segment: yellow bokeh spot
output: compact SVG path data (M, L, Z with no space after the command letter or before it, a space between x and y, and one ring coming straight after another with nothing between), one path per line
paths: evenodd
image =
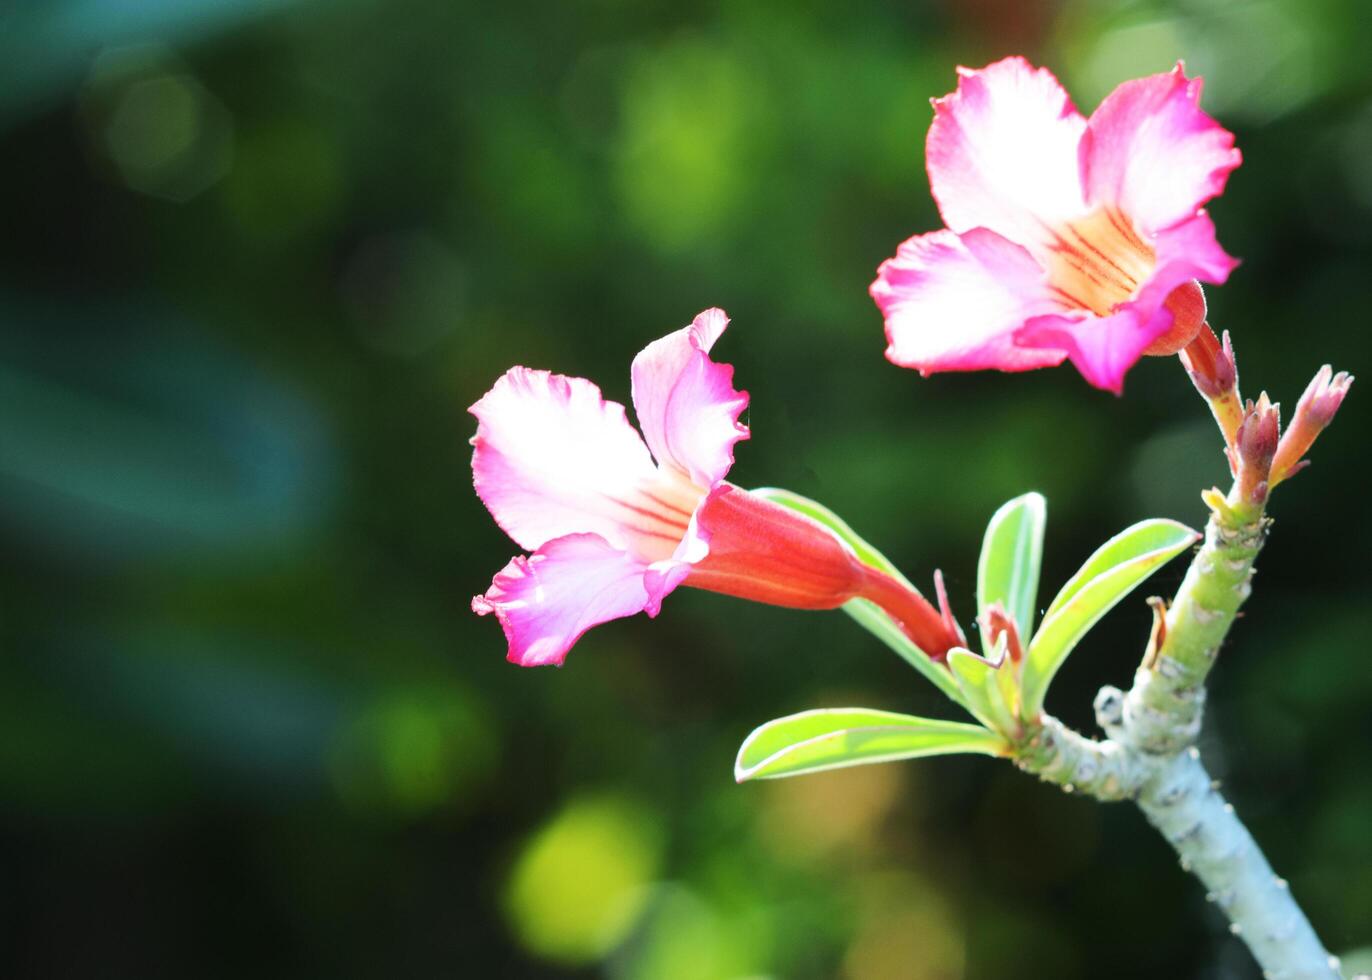
M575 799L530 838L516 860L507 884L504 906L513 930L527 949L545 958L569 965L593 962L617 946L638 920L659 867L662 833L659 819L639 803L619 796L603 795Z
M915 876L901 873L876 873L857 882L857 895L861 913L856 933L843 961L843 980L960 980L966 972L966 941L952 911L935 890Z
M871 852L879 844L878 838L886 817L903 795L909 776L908 768L896 765L869 765L767 783L765 798L758 814L758 829L772 853L787 863L801 864L842 854Z
M616 980L738 980L760 976L755 969L761 953L752 922L743 916L730 915L684 884L669 881L656 887L644 921L624 950L616 954L612 974Z

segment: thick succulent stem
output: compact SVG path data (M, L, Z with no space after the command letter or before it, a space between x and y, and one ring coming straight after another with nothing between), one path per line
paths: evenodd
M1325 950L1283 879L1275 874L1263 853L1204 768L1195 747L1164 754L1154 753L1110 739L1101 741L1085 738L1045 713L1039 726L1016 751L1016 764L1067 791L1083 793L1104 801L1132 799L1178 854L1183 869L1195 874L1207 889L1207 897L1229 918L1231 931L1248 945L1268 980L1339 980L1338 962ZM1108 688L1097 701L1098 714L1117 717L1121 694Z
M1205 498L1211 510L1205 539L1170 606L1162 613L1130 691L1104 687L1095 702L1097 720L1109 737L1103 741L1085 738L1046 714L1026 732L1015 753L1016 765L1068 790L1081 792L1103 800L1132 799L1179 854L1183 868L1197 875L1270 980L1339 980L1338 964L1324 948L1283 880L1276 876L1254 840L1205 771L1194 744L1201 728L1206 680L1239 609L1250 593L1254 562L1264 542L1267 524L1261 503L1238 486L1227 498L1212 490Z
M1206 771L1194 747L1153 763L1154 771L1136 798L1140 809L1178 853L1183 868L1195 874L1208 889L1207 897L1229 917L1231 931L1246 943L1269 980L1340 980L1338 961L1327 952L1292 895L1286 882L1275 874L1256 842Z
M1134 798L1147 775L1137 760L1131 757L1122 745L1112 740L1098 741L1079 734L1049 714L1042 713L1038 724L1017 748L1014 758L1018 767L1060 787L1068 792L1080 792L1104 801L1112 801Z
M1149 652L1137 671L1133 686L1123 699L1119 738L1144 752L1175 753L1195 743L1200 730L1205 696L1205 682L1240 606L1250 593L1255 560L1264 542L1267 523L1260 506L1245 502L1235 490L1227 499L1214 490L1205 496L1211 510L1203 546L1196 555L1161 624L1161 642Z

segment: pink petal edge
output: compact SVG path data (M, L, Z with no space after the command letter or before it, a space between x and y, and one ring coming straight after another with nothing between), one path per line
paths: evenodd
M1232 134L1199 108L1202 78L1188 78L1180 61L1172 71L1122 83L1104 99L1088 121L1080 146L1081 178L1092 206L1115 205L1149 235L1194 216L1205 203L1222 192L1230 173L1242 163Z
M702 489L710 489L727 475L734 462L734 445L749 436L748 428L737 421L749 402L747 392L733 389L733 366L712 361L708 353L729 324L725 312L714 307L699 314L691 324L650 344L634 358L631 370L633 403L647 444L660 466L676 468Z
M1034 67L1021 56L1012 56L977 70L960 68L957 90L934 102L935 115L927 137L926 162L932 192L947 227L957 233L983 226L1031 250L1044 239L1044 225L1079 215L1086 210L1079 169L1079 144L1087 123L1050 70Z
M601 505L606 498L627 496L644 482L654 478L656 470L644 442L628 422L624 406L604 399L599 388L588 380L514 366L469 410L478 420L472 462L475 490L500 527L523 548L532 552L549 540L575 533L593 532L616 546L626 546L623 530L612 509Z
M529 558L517 557L495 576L486 594L472 598L472 610L479 615L495 614L508 640L508 660L522 666L561 665L572 646L591 627L644 610L650 600L644 584L645 567L595 534L570 534L547 542Z
M1015 331L1030 319L1062 309L1046 288L1043 271L1025 249L987 229L977 228L958 236L947 229L916 236L901 244L895 257L883 262L869 291L884 316L888 344L886 358L897 365L919 369L923 375L938 371L967 371L985 369L1021 371L1059 364L1067 355L1063 349L1034 349L1014 344Z

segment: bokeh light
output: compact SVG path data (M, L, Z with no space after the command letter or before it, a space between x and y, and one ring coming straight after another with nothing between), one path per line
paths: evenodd
M599 796L576 798L526 842L511 871L506 893L506 905L511 923L525 945L539 955L570 964L594 961L616 947L631 929L648 900L650 886L660 866L661 823L649 809L627 797Z
M261 0L51 0L9 6L1 19L0 178L6 213L0 286L0 976L467 976L636 980L1249 977L1247 953L1134 810L1066 796L994 760L949 757L738 787L733 752L756 724L805 708L851 705L954 718L930 686L840 614L789 612L682 588L661 611L591 631L558 671L513 668L498 625L468 607L516 550L471 492L469 406L513 363L596 379L612 400L629 401L629 361L644 344L716 304L734 318L718 352L753 397L732 477L744 486L783 485L833 506L924 589L942 568L957 616L970 628L980 534L997 505L1032 488L1049 498L1044 598L1105 538L1143 517L1202 520L1198 491L1227 477L1205 409L1174 362L1151 358L1131 373L1122 400L1090 390L1070 371L921 378L884 362L881 322L865 290L900 240L941 224L922 166L930 99L950 91L956 69L1019 52L1054 69L1086 111L1122 80L1185 61L1246 158L1212 211L1222 243L1244 263L1209 299L1212 324L1233 333L1247 395L1264 388L1288 410L1321 362L1369 376L1372 240L1372 27L1364 0L991 0L851 3L724 0L714 4ZM1308 471L1280 490L1254 593L1215 673L1203 750L1239 811L1349 969L1372 970L1371 674L1365 666L1372 525L1360 519L1368 416L1358 385ZM1049 709L1086 732L1097 687L1127 681L1149 632L1150 610L1132 598L1106 617L1054 683ZM1183 574L1179 563L1149 583L1167 595Z

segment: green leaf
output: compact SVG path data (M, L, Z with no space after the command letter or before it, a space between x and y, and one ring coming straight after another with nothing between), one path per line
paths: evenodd
M871 709L847 708L809 710L769 722L754 730L740 747L734 774L739 782L760 778L776 778L864 764L962 752L998 755L1008 751L1006 739L977 725L924 718Z
M954 702L964 706L963 695L948 670L934 661L911 641L895 621L876 605L861 599L853 599L842 607L846 613L910 664ZM887 558L860 536L841 518L821 504L798 494L780 488L760 488L748 491L752 494L800 513L823 525L851 547L862 562L891 576L918 593L916 589Z
M1061 589L1046 611L1045 619L1051 617L1093 579L1121 563L1143 554L1169 549L1175 555L1200 538L1200 533L1176 521L1165 519L1150 519L1135 524L1116 535L1099 547Z
M977 596L979 617L995 602L1001 603L1018 627L1021 642L1027 644L1032 636L1046 514L1046 500L1039 493L1028 493L1003 504L993 516L986 530L978 565Z
M1161 566L1199 539L1197 532L1175 521L1156 519L1138 523L1112 538L1096 551L1062 589L1050 606L1040 629L1027 650L1023 667L1023 716L1030 719L1038 715L1053 677L1080 640L1102 616Z
M963 695L949 671L934 661L911 641L894 619L874 604L862 599L854 599L845 604L841 609L905 660L955 703L965 706Z
M1008 733L1013 732L1017 726L1012 706L1006 696L1001 676L1012 669L1004 659L1005 647L1003 639L991 653L989 661L961 647L949 651L948 665L964 695L967 708L982 724L993 731ZM992 666L999 661L1000 667Z

